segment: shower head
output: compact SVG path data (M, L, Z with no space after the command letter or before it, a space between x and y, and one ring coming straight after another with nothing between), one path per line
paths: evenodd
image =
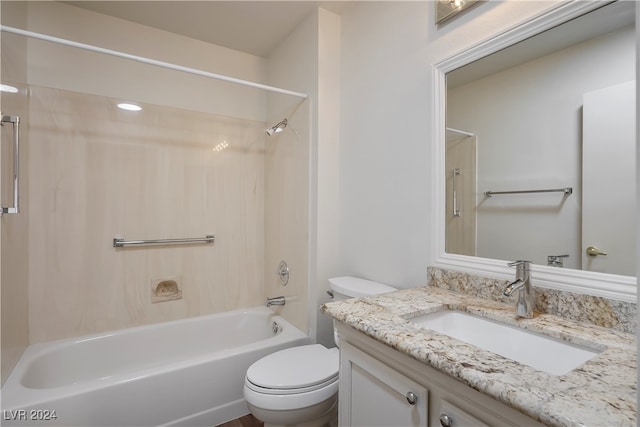
M271 136L276 133L282 132L287 125L289 123L288 122L286 118L281 121L272 127L266 129L266 134L270 136Z

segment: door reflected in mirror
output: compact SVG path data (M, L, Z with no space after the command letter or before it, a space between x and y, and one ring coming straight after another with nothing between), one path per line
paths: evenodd
M527 259L536 264L631 276L636 274L636 238L637 234L635 128L635 47L634 2L616 2L457 69L447 73L446 136L446 252L502 260Z

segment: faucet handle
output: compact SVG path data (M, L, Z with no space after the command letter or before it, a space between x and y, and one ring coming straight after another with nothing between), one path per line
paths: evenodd
M507 265L508 267L521 266L527 266L531 264L531 261L525 260L516 260L518 261L509 262Z
M547 266L564 267L563 263L564 264L563 258L567 258L571 255L565 254L561 255L548 255L547 258Z

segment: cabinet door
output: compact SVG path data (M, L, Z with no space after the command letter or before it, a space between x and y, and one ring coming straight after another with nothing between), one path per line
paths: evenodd
M427 426L428 420L428 392L426 388L344 341L341 345L340 383L339 394L339 426L393 427L398 426Z

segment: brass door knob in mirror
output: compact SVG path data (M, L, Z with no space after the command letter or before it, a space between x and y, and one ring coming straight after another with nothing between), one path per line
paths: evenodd
M588 246L586 250L587 255L591 256L606 255L607 255L607 253L598 249L597 247L593 246Z

